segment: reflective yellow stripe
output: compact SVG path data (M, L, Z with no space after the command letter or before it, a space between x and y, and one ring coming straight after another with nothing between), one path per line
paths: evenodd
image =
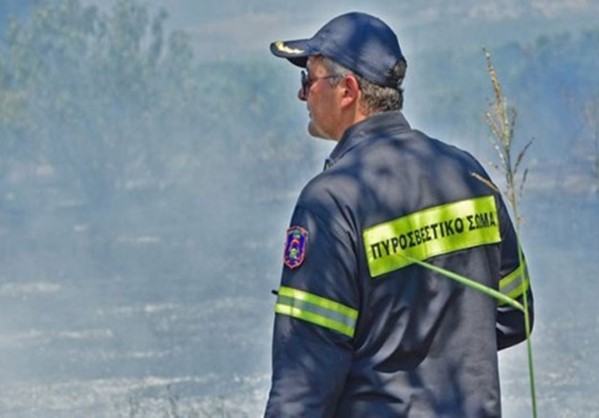
M529 287L529 277L527 267L525 264L516 269L511 273L500 280L499 285L500 292L505 295L513 299L515 299L523 295Z
M374 278L389 272L400 269L412 264L405 256L421 261L431 257L478 246L501 242L497 211L494 196L485 196L456 202L427 209L404 216L391 221L370 227L363 232L363 237L370 274Z
M345 305L322 297L314 294L283 286L279 290L275 311L277 313L290 316L299 319L339 332L352 338L355 331L355 326L358 315L358 311Z

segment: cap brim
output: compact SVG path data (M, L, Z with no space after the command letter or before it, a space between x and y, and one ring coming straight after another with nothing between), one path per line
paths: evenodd
M278 41L271 43L270 48L272 54L278 57L285 58L289 60L293 64L300 67L306 67L308 57L319 54L314 49L310 47L308 39L301 39L303 40L282 41Z

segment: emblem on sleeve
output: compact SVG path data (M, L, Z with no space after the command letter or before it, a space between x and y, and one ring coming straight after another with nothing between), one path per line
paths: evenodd
M308 231L299 226L292 226L287 231L287 236L284 254L284 264L291 269L294 269L300 266L304 261L306 252L308 237Z

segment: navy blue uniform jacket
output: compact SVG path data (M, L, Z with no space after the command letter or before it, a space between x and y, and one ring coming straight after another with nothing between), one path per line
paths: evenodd
M265 415L270 418L297 417L385 418L416 417L499 417L501 413L497 351L526 339L522 312L483 294L415 262L423 261L469 278L521 301L526 294L532 316L532 299L523 256L519 253L515 231L501 196L482 167L470 154L412 129L399 111L375 114L347 130L331 154L328 168L309 182L300 195L292 217L285 252L285 264L277 299L273 343L272 383Z

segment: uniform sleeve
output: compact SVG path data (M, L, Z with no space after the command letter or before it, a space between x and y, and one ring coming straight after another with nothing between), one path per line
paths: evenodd
M533 299L527 265L523 253L519 254L519 242L514 228L504 203L500 200L500 219L502 239L501 250L501 260L499 289L501 293L514 299L523 305L525 294L527 299L531 330L533 324L534 314ZM496 333L497 337L497 345L499 350L510 347L525 340L526 336L525 320L523 312L506 304L500 304L497 309Z
M269 418L301 417L334 417L338 400L351 364L352 354L352 341L359 312L356 279L356 255L348 235L331 216L317 215L312 211L299 207L295 211L288 231L282 277L275 307L275 324L273 336L272 381L265 416Z

